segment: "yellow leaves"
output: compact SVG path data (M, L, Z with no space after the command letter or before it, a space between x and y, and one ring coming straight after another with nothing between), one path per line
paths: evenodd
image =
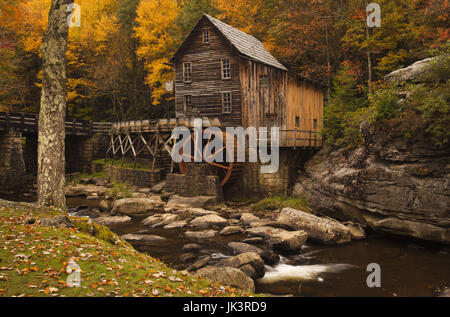
M44 293L47 294L52 294L57 292L58 290L58 288L52 287L47 287L44 289Z
M176 0L168 0L164 1L154 0L142 0L137 10L137 16L136 21L138 26L134 28L135 32L140 44L137 53L138 57L145 58L147 64L145 65L148 75L146 79L146 83L153 88L152 92L153 104L157 106L165 92L164 83L172 79L172 69L168 64L170 58L179 44L179 27L174 23L179 13L179 8Z

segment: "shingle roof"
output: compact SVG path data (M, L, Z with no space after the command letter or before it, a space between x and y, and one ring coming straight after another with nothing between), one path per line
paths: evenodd
M257 39L252 36L232 27L225 23L206 14L204 14L213 24L230 42L240 53L246 56L268 65L287 71L287 68L283 66L280 62L267 51L262 43Z

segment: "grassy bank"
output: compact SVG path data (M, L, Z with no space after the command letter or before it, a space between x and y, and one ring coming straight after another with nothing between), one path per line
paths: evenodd
M84 220L75 220L75 228L60 228L29 224L30 219L39 220L39 218L60 215L57 210L37 208L29 204L0 201L0 296L107 296L246 296L250 294L225 286L221 286L204 279L171 269L157 259L138 252L116 236L103 226L93 225ZM71 258L81 267L81 287L73 288L66 285L67 274L66 267Z

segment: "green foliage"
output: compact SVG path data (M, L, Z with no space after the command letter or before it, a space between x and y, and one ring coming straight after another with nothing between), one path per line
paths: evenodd
M142 163L137 161L135 166L134 164L134 160L130 158L126 157L125 157L122 165L122 160L121 158L114 160L114 162L110 159L99 159L94 161L94 163L99 164L107 164L111 165L112 164L115 166L132 169L147 170L151 169L151 166Z
M397 117L399 114L400 108L397 88L392 86L388 86L388 87L377 90L369 96L369 101L371 108L372 113L371 114L372 119L375 121Z
M298 195L296 196L277 196L267 197L251 205L250 208L255 211L259 211L274 210L282 208L288 207L304 211L309 211L309 203L307 197L303 195Z
M364 96L363 89L357 85L355 73L350 64L344 63L342 68L338 72L334 78L333 83L333 92L331 98L331 102L325 107L324 114L324 126L323 133L328 144L339 145L346 143L354 143L359 142L359 125L365 113L364 107L367 103Z
M114 198L115 199L119 199L128 198L132 197L133 192L131 189L131 185L127 183L116 182L112 182L113 186L107 190L106 194Z
M432 65L430 71L426 76L426 82L415 86L411 97L410 105L419 112L426 126L426 130L431 136L436 145L443 147L449 147L450 143L450 54L450 47L448 44L441 52L440 57L435 60Z

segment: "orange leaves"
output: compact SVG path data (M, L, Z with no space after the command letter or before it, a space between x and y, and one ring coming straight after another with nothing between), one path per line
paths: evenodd
M165 93L164 83L172 79L173 76L171 67L167 65L171 56L175 51L179 43L179 36L180 30L175 21L178 16L179 8L176 0L168 0L164 1L152 0L142 0L138 6L136 19L137 25L134 30L139 41L139 47L137 51L138 56L145 59L146 63L145 67L148 72L146 83L152 87L153 104L157 106Z

